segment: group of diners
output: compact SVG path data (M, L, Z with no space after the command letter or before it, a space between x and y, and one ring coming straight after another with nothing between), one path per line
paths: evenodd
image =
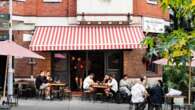
M35 82L36 89L40 92L38 93L43 96L43 98L47 99L51 99L51 86L50 85L54 83L58 84L62 82L58 81L54 81L51 76L50 72L44 71L40 71L40 74L36 77Z
M101 81L94 82L94 80L93 80L95 75L93 74L95 73L92 73L88 75L84 80L83 85L83 89L84 91L88 91L92 93L96 91L96 88L94 88L94 85L97 85L101 83L101 85L104 85L105 86L104 91L107 96L111 94L110 93L114 95L117 93L118 89L118 84L115 78L115 74L106 74L104 77L103 81L99 82Z
M100 83L107 86L106 87L108 88L104 88L104 92L106 96L109 96L110 94L115 97L116 94L117 96L117 93L121 93L126 94L127 97L130 97L129 103L130 102L135 105L135 110L144 110L147 103L148 103L148 108L149 110L153 110L155 107L155 110L159 110L162 108L163 98L164 100L163 84L161 80L155 81L152 87L148 87L147 84L147 78L146 76L142 77L138 80L136 80L132 83L128 80L128 76L124 74L118 85L117 79L116 81L115 76L114 74L107 74L104 76L104 80ZM95 77L93 73L91 73L84 79L83 86L83 90L85 91L89 91L92 93L96 92L96 88L93 86L99 84L99 80L98 82L94 82L94 77ZM119 84L119 88L118 86Z

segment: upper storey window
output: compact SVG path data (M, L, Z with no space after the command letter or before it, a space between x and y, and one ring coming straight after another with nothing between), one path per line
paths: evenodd
M132 0L77 0L77 14L85 13L88 14L121 14L132 13L133 8L132 5Z
M152 4L157 4L158 3L157 0L147 0L147 3Z
M21 2L27 1L25 0L15 0Z
M62 0L43 0L43 2L62 2Z

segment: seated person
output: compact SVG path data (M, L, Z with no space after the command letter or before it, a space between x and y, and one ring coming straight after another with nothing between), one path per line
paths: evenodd
M107 83L110 88L106 89L105 92L108 97L111 92L113 96L115 96L118 90L118 84L115 78L115 74L111 74L109 77L109 79L108 83Z
M51 87L50 89L49 83L52 82L52 79L50 75L50 72L46 72L48 73L44 73L42 76L42 86L41 84L40 89L44 90L44 93L46 97L46 99L50 99L51 98L50 95Z
M88 91L93 92L94 90L95 89L91 86L94 84L94 80L93 79L95 75L93 74L95 73L92 73L89 75L84 79L83 86L84 91Z
M108 74L106 74L105 73L104 78L102 82L104 83L108 83L108 82L110 78Z
M135 109L136 110L144 110L145 106L145 99L147 98L148 94L143 84L144 78L140 78L140 80L139 82L138 80L136 84L132 86L131 91L131 95L132 95L131 99L132 103L135 103L136 104Z
M40 86L41 86L43 82L42 77L44 76L43 71L40 71L40 74L36 77L35 81L36 89L39 90L40 90Z
M127 75L123 75L123 79L120 80L120 85L119 83L120 89L119 87L120 92L127 94L129 97L131 93L130 90L130 85L128 81L126 80L128 79Z

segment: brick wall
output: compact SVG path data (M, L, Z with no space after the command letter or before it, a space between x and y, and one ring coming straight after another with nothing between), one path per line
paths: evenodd
M144 75L142 74L146 73L146 68L145 64L142 63L142 59L144 54L145 54L145 49L134 49L136 50L129 51L125 51L123 52L124 62L123 68L124 74L126 74L130 77L140 77L140 75Z
M148 71L147 73L146 68L145 62L144 64L142 61L142 59L146 51L145 49L134 49L136 50L128 51L124 51L123 54L124 60L123 64L123 68L124 74L126 74L130 77L139 77L145 75L147 75L149 77L160 77L162 76L163 66L159 65L156 66L155 73L152 73Z
M169 20L169 15L168 11L167 11L163 13L162 9L160 5L161 4L157 4L157 5L147 3L147 0L133 0L133 7L134 5L133 9L133 13L136 15L140 15L148 17L162 18L168 20Z
M57 17L64 16L76 16L77 3L76 0L62 0L62 2L58 3L46 3L42 1L44 0L27 0L24 2L14 1L13 4L14 9L14 13L15 15L30 16L43 16L47 17L52 16L59 16ZM133 12L135 15L139 15L151 17L160 18L169 19L169 15L168 11L164 13L163 12L160 6L160 4L157 5L149 4L145 1L147 0L133 0Z
M76 0L62 0L62 2L56 3L46 3L42 1L44 0L27 0L24 2L14 1L13 4L14 10L14 15L29 16L39 16L48 17L52 16L53 17L58 16L56 17L72 16L76 16Z
M35 59L36 64L33 67L33 71L31 71L31 64L29 64L29 58L15 59L14 63L15 71L15 77L29 77L32 73L35 76L37 74L42 70L49 71L51 72L51 59L50 55L51 56L49 52L39 52L37 53L45 57L46 58L45 60ZM14 34L14 39L16 43L26 48L28 48L30 43L31 42L23 42L23 33L31 33L31 31L15 31Z

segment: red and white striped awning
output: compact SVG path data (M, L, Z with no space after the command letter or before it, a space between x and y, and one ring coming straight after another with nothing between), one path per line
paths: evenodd
M143 47L140 43L143 39L145 37L143 33L142 28L138 26L128 26L122 25L124 26L105 25L101 25L103 26L54 26L40 27L36 27L36 29L30 45L30 48L34 51L49 51L56 50L54 51L63 50L103 50L122 49L130 49L141 48Z

